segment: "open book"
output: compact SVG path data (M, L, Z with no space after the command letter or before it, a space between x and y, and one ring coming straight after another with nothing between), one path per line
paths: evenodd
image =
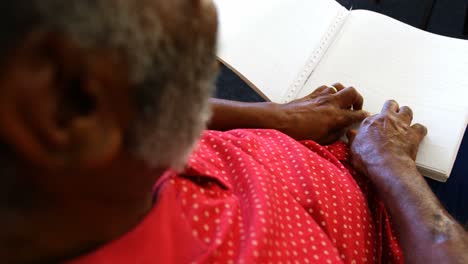
M414 122L420 122L428 127L429 133L421 146L417 161L422 174L440 181L446 181L451 173L467 124L468 116L468 41L449 38L425 32L380 14L363 10L349 11L333 0L215 0L219 12L220 26L218 58L268 100L284 103L305 96L321 85L330 85L337 82L356 87L365 99L364 109L372 113L378 113L387 99L395 99L402 105L408 105L414 110L415 116Z

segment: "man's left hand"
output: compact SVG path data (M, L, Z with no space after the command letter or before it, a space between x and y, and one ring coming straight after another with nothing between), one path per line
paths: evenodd
M363 98L354 87L344 87L342 84L338 83L333 85L336 89L326 86L319 87L311 94L303 98L281 105L277 108L284 121L279 124L277 129L290 136L298 140L312 139L320 144L328 144L337 140L342 137L348 128L352 125L361 121L370 115L362 110L363 102Z

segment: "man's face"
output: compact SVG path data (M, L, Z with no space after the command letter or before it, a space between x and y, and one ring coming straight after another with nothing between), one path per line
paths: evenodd
M114 61L113 55L104 50L93 53L81 50L78 44L67 38L50 38L46 35L39 35L24 39L24 45L18 45L19 49L6 65L8 68L0 78L5 87L2 93L6 94L10 91L18 100L8 99L8 104L4 104L2 111L8 119L4 118L2 126L7 129L0 134L21 156L39 163L50 163L47 167L63 166L65 156L72 155L71 159L77 159L81 156L94 158L92 154L99 150L98 156L104 156L122 147L120 143L111 141L124 141L125 133L131 125L131 117L127 120L121 116L131 116L126 109L131 109L131 94L125 86L125 66L119 67L119 61ZM165 34L171 36L171 45L180 52L180 57L185 59L178 64L190 64L189 56L193 56L202 65L207 68L212 66L198 58L210 56L209 51L214 51L217 28L216 8L211 0L142 0L143 6L149 8L153 7ZM78 83L85 87L78 87L80 91L69 91L73 94L78 92L85 103L85 106L93 109L82 109L82 105L75 105L78 97L61 94L64 89L75 88ZM42 47L52 50L57 53L50 57ZM204 44L203 52L196 51L198 42ZM151 33L152 24L148 22L148 32ZM173 68L177 70L183 69L175 63ZM18 105L25 105L27 109L18 109ZM196 56L195 53L206 54L208 56ZM48 155L53 155L50 160L43 157ZM192 73L201 72L193 67ZM30 67L42 68L40 72ZM77 167L83 161L78 159ZM77 81L72 78L83 78ZM163 62L160 67L166 67ZM63 77L71 79L57 79ZM77 153L83 150L83 154ZM40 121L31 122L36 119ZM115 136L110 136L115 132Z
M149 209L152 200L151 189L154 182L173 160L187 152L204 127L208 117L208 98L211 91L214 72L217 20L214 4L208 0L105 0L99 2L72 0L69 5L82 7L68 10L61 1L34 1L36 8L44 19L45 28L60 28L49 33L38 26L28 27L0 65L0 191L4 195L0 204L17 200L25 211L42 204L45 210L34 210L34 214L46 213L47 221L35 221L30 217L26 227L14 221L1 225L10 231L9 238L28 237L37 238L37 234L48 233L48 238L41 238L40 247L24 249L38 254L59 255L66 251L61 247L76 248L76 241L107 241L128 230L128 225ZM135 212L121 207L123 214L118 217L123 224L119 229L108 230L107 220L101 224L94 222L94 218L108 219L107 208L113 209L123 205L130 207ZM135 68L142 73L142 80L133 81L130 72ZM0 249L0 260L5 255L16 257L21 254ZM133 146L144 148L136 156ZM156 159L155 166L148 166L149 159ZM132 145L133 134L141 140ZM128 3L133 9L118 9ZM47 201L61 201L58 206ZM24 256L34 259L32 253ZM6 172L5 162L11 169ZM85 219L81 215L94 215ZM122 14L114 17L105 14ZM25 21L31 18L24 14ZM84 230L75 230L78 225ZM100 10L104 6L109 9Z
M109 241L127 231L150 209L152 202L152 185L168 166L176 166L171 162L188 152L204 127L208 117L208 104L214 72L217 20L214 4L207 0L102 0L90 1L70 0L70 2L36 0L21 2L34 4L36 12L40 13L38 25L27 25L0 66L0 212L11 210L22 219L29 219L25 222L1 218L0 237L6 241L27 241L28 246L17 251L0 247L0 259L24 257L25 264L44 256L52 258L73 255L97 241ZM135 81L131 76L132 68L141 73L142 78ZM29 22L29 13L12 12ZM109 225L109 219L119 219L119 225ZM150 159L156 160L153 166L148 166ZM55 27L59 30L42 30Z

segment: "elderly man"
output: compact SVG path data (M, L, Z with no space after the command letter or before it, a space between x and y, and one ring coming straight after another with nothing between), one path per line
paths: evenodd
M216 14L212 2L203 0L16 0L3 2L0 37L0 160L1 164L0 233L0 262L5 263L54 263L64 261L74 263L265 263L341 263L390 262L463 263L467 262L467 237L464 231L442 208L416 169L414 159L426 129L420 125L411 125L412 111L390 100L378 116L369 117L362 111L363 99L356 90L339 85L321 87L308 97L283 105L270 103L250 104L212 100L213 116L210 122L209 102L215 70ZM321 147L340 138L348 126L365 119L357 135L350 134L352 160L343 142ZM253 130L209 131L201 134L208 121L211 129L258 128Z

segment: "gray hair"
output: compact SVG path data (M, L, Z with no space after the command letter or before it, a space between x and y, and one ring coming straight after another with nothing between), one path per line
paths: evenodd
M180 37L168 32L156 11L147 4L152 1L144 0L16 0L6 4L6 12L12 14L11 21L1 26L0 41L5 40L0 48L8 48L15 45L11 40L19 40L22 34L35 30L56 31L66 34L84 48L103 48L116 50L129 65L131 84L134 88L133 102L137 109L137 118L127 135L127 143L129 150L139 158L146 160L153 166L166 166L178 168L184 163L194 143L204 128L209 116L209 107L207 101L212 92L214 73L215 43L214 36L202 36L196 32L187 35L186 43L180 44ZM198 22L187 20L187 27L195 26ZM180 13L181 19L188 14Z

